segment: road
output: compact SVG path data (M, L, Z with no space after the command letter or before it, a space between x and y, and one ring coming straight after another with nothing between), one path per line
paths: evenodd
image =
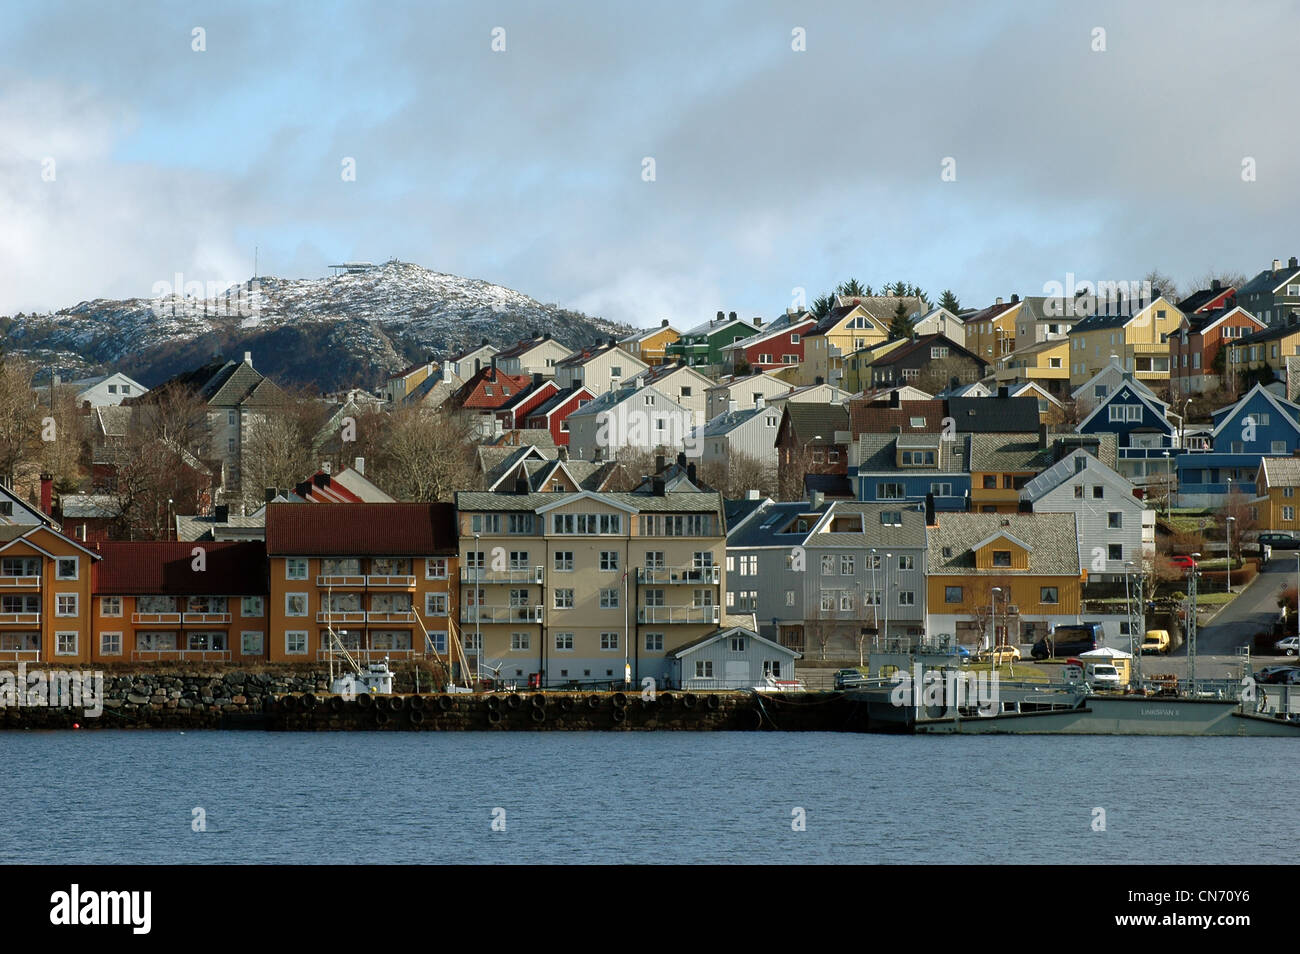
M1294 585L1296 578L1296 561L1284 557L1271 560L1249 585L1210 622L1202 626L1198 635L1198 655L1231 655L1240 646L1251 644L1256 633L1270 631L1279 611L1277 599L1280 590L1287 585ZM1185 656L1185 649L1180 649L1177 655Z

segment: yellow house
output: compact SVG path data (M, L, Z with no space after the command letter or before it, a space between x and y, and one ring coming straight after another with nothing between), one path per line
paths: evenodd
M1104 297L1081 296L1070 303L1076 309L1073 318L1084 312L1087 316L1075 323L1068 332L1069 350L1069 380L1072 388L1077 388L1107 366L1113 353L1120 358L1124 369L1133 372L1136 378L1153 389L1168 385L1170 380L1170 337L1180 329L1185 316L1175 305L1161 295L1132 314L1129 301Z
M667 346L678 340L680 335L676 329L670 326L667 319L663 319L659 326L643 329L618 341L618 345L631 355L651 366L656 366L665 363Z
M1037 435L1009 433L978 433L970 435L969 466L971 477L970 503L972 511L980 513L1018 513L1021 489L1044 469L1038 460L1043 454Z
M804 361L797 367L798 385L829 383L840 386L845 356L887 340L894 312L901 301L909 315L921 307L920 299L911 297L872 296L837 299L837 304L804 338Z
M839 387L851 393L857 393L872 388L872 366L877 359L908 343L908 339L895 339L880 342L852 352L842 359L843 377Z
M998 643L1031 643L1058 624L1075 622L1081 610L1081 574L1075 514L940 513L928 531L927 608L931 632L953 634L964 644L986 645L994 632Z
M1247 337L1230 342L1227 359L1238 374L1244 371L1256 371L1262 368L1268 368L1286 375L1286 358L1300 354L1300 323L1289 323L1267 328Z
M995 365L1014 351L1016 337L1016 320L1023 306L1017 295L1012 297L1012 301L1004 302L1000 297L992 305L966 318L964 323L966 336L966 348L991 365Z
M1256 482L1258 496L1252 502L1252 516L1260 530L1273 531L1300 532L1300 458L1290 457L1264 457L1261 461Z
M1047 340L1016 351L997 363L995 370L996 383L1000 386L1011 386L1028 383L1038 384L1052 396L1068 395L1070 375L1068 354L1070 347L1068 339Z
M0 646L0 660L11 663L25 662L84 663L93 659L91 616L92 585L98 554L47 526L10 525L0 527Z

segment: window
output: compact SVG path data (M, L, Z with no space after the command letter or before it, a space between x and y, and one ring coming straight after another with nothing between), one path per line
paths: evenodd
M289 593L285 595L285 615L292 617L303 617L308 615L308 596L304 593Z
M241 615L245 617L262 617L264 613L263 597L257 596L241 598Z
M446 653L448 644L448 633L445 631L430 631L428 635L434 649L438 653Z
M109 394L117 394L117 384L107 384L107 390Z
M952 483L931 483L929 490L930 493L937 497L948 497L952 496Z
M880 515L881 524L887 526L902 526L902 511L882 511Z
M795 606L795 590L785 590L785 605L789 607Z
M840 560L840 575L850 576L855 574L856 561L854 555L841 555Z
M664 551L646 551L645 556L645 569L650 570L661 570L666 567Z
M619 590L616 588L605 588L600 590L600 607L603 609L615 609L619 607Z
M983 485L983 489L997 489L997 476L987 474L982 477Z
M1115 561L1119 561L1123 559L1123 548L1122 544L1108 544L1108 560Z
M528 651L530 648L530 634L526 632L520 633L516 632L511 634L511 651Z
M263 632L245 631L241 633L241 654L247 656L261 656L263 652L264 636Z
M574 590L571 588L558 588L554 590L554 608L559 609L564 609L573 608L574 604Z
M714 595L712 590L708 589L694 589L692 606L697 607L710 607L714 605Z
M499 534L501 531L501 514L475 514L471 516L471 530L475 533L480 533Z
M55 615L59 617L74 617L78 615L79 594L56 594L56 611Z
M1286 441L1271 441L1271 453L1274 455L1285 455L1287 452Z
M1040 587L1040 603L1047 604L1056 604L1059 602L1058 587Z
M1283 506L1282 511L1282 516L1284 521L1293 521L1295 511L1294 506Z
M1122 519L1122 512L1108 512L1108 529L1122 529L1123 524Z
M104 632L100 634L100 654L104 655L117 656L122 654L122 634L119 632Z
M286 655L305 655L307 652L307 645L308 633L305 631L286 631L285 636L285 651Z
M61 557L56 560L56 579L63 580L74 580L78 579L78 566L79 560L75 557Z
M821 557L821 571L822 575L833 575L835 571L835 559L833 555L824 553Z
M55 654L61 656L77 655L78 651L78 633L74 631L66 631L64 632L56 632L56 637Z
M528 570L530 565L529 551L511 551L509 557L509 570Z
M619 634L616 632L604 632L600 634L600 647L602 651L616 651L619 647Z
M915 569L914 561L914 557L910 555L900 555L898 562L898 570L911 570Z
M574 647L574 635L571 633L555 633L555 651L572 651Z
M645 591L645 606L650 607L661 607L665 605L665 590L658 588L650 588Z
M532 534L534 531L534 515L530 513L526 514L509 514L507 517L507 532L511 534Z
M1092 488L1092 499L1104 499L1104 487L1100 485L1094 485Z
M110 597L101 597L101 604L100 611L102 617L118 617L122 616L122 598L117 596Z
M959 604L963 602L963 587L959 586L945 586L945 603L954 604Z
M600 571L616 571L619 569L619 555L617 551L601 551L599 561Z
M571 572L574 568L574 555L573 551L555 551L553 555L553 561L554 569L559 572Z
M285 561L286 574L284 579L288 580L306 580L308 577L308 559L290 558Z
M448 559L440 557L438 558L427 558L425 561L425 578L429 580L444 580L448 578Z
M747 641L745 637L741 636L734 636L730 638L730 652L742 653L746 651Z
M915 591L898 591L898 606L915 606Z
M1008 550L994 550L992 556L993 556L992 565L996 567L1009 567L1012 565L1011 558L1011 552Z
M695 663L695 674L696 678L705 679L711 679L713 676L713 660L697 660Z
M882 482L877 484L876 489L876 498L882 500L901 499L905 498L904 485L900 483L890 482Z
M10 557L0 560L0 575L8 577L34 577L40 574L40 559L23 557L15 558Z
M1292 498L1294 494L1294 487L1284 487L1282 490L1282 496L1285 498Z
M664 647L664 637L662 633L645 633L644 649L649 652L662 652Z
M552 529L554 534L571 535L606 535L622 533L622 514L613 514L579 513L581 514L552 514Z
M424 616L443 616L447 615L448 609L448 595L445 593L425 593L425 605Z

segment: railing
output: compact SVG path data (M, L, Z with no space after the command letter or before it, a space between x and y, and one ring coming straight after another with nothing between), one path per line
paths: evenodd
M197 624L227 624L231 622L231 614L226 612L214 613L202 613L186 612L182 614L182 622L188 624L192 623Z
M438 654L422 650L408 649L358 649L351 646L346 646L348 653L360 663L380 662L386 659L438 659ZM329 661L331 654L330 649L318 649L317 656L318 661ZM338 657L339 653L335 651L334 656Z
M411 575L370 575L365 577L366 585L374 587L392 587L413 588L415 584L415 577Z
M376 622L399 623L412 623L416 620L413 610L406 610L404 611L371 611L366 614L367 621L372 623Z
M484 606L462 607L461 623L514 623L518 622L535 623L541 622L543 614L543 607L539 605L529 607Z
M39 624L41 617L40 611L33 613L0 613L0 624Z
M227 650L137 650L132 652L132 661L162 661L166 660L216 662L228 662L231 658L231 652Z
M462 568L460 574L460 582L469 584L480 583L485 584L508 583L532 583L540 585L544 582L544 567L539 565L533 567L515 568L504 570L496 570L469 568Z
M363 611L357 610L355 611L341 611L319 612L316 616L317 623L365 623L367 614Z
M637 577L639 583L648 584L675 583L703 583L719 584L721 577L721 567L716 565L707 567L638 568Z
M720 619L721 607L713 604L713 606L659 606L649 607L643 606L638 608L638 623L718 623Z
M34 576L0 576L0 588L8 587L25 588L35 588L41 586L41 577L33 575Z
M365 575L318 575L316 581L318 586L329 587L363 587L367 581Z
M0 652L0 660L16 662L40 662L40 650L36 649L25 650L21 649L2 649Z
M182 613L176 612L170 612L168 613L136 613L132 614L131 620L133 624L153 625L166 624L180 625Z

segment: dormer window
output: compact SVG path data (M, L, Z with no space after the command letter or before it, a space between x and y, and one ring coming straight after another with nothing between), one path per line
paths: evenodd
M998 567L1011 567L1011 552L1008 550L995 550L992 555L993 557L993 566Z

